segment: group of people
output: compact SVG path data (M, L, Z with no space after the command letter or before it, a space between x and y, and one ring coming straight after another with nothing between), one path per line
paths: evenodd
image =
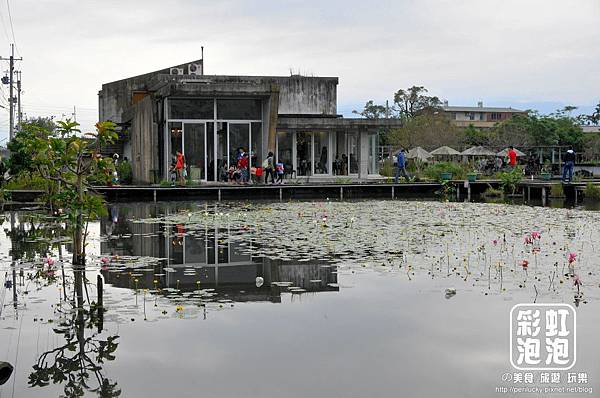
M285 171L285 167L283 163L275 161L273 152L269 152L261 167L250 166L250 157L243 147L239 147L236 151L235 160L228 165L224 161L220 171L219 180L233 182L233 183L246 185L254 181L259 181L261 176L264 174L264 184L282 184ZM170 171L172 183L177 182L179 186L185 186L187 182L187 170L185 157L179 149L172 163Z

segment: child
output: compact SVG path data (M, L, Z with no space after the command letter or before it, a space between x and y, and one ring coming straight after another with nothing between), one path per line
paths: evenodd
M284 164L280 162L279 162L275 164L275 169L277 176L276 183L278 184L282 184L283 180L284 170L285 172Z
M173 161L169 170L170 174L170 178L171 186L175 186L175 185L177 178L176 164L175 161Z

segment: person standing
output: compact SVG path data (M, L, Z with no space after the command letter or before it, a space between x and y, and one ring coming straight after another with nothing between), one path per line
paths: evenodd
M508 158L508 164L511 169L513 169L516 167L517 161L517 154L513 146L510 146L507 154Z
M405 149L401 148L396 157L397 157L397 164L396 173L394 181L396 184L401 174L406 180L407 181L409 181L409 176L406 170L406 156Z
M271 178L271 184L275 184L275 173L274 160L274 156L273 152L269 152L266 159L265 160L263 166L265 174L264 184L268 184L269 175Z
M275 166L277 177L276 183L278 184L282 184L283 182L283 177L285 172L285 168L284 163L280 162L277 162Z
M248 184L249 180L249 159L248 155L243 148L240 148L240 154L239 154L237 166L240 172L240 177L241 175L240 182L243 184Z
M185 166L185 160L184 156L181 151L178 150L176 153L176 162L175 169L177 174L178 180L180 186L185 186L186 183L185 178L184 172Z
M562 181L565 182L571 183L573 177L574 165L576 156L574 151L571 147L565 155L564 160L563 170Z

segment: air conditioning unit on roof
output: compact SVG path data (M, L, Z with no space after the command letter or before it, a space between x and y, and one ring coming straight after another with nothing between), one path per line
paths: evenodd
M191 75L203 75L203 67L201 63L192 63L188 65L188 74Z
M170 74L173 75L183 75L184 73L184 69L182 68L178 68L172 67L174 68L170 68Z

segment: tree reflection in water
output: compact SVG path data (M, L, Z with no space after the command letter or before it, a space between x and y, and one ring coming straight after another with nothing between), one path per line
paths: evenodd
M32 368L28 382L29 387L46 387L52 385L64 384L64 393L66 397L80 397L89 392L103 398L121 396L121 391L117 384L106 377L103 372L104 362L114 360L118 344L118 335L102 337L103 313L102 307L89 300L85 270L85 266L74 267L72 275L66 274L62 257L65 230L64 225L44 222L34 215L20 215L20 222L16 225L13 213L12 220L13 228L7 232L12 244L11 256L14 262L21 259L32 260L38 256L45 257L57 248L63 278L56 278L52 267L47 264L37 267L36 272L28 276L35 282L41 282L47 286L61 282L64 300L55 309L59 316L53 331L64 337L64 344L41 354ZM72 288L72 295L66 292Z
M64 384L64 392L66 397L81 397L87 392L95 393L100 397L118 397L122 393L116 382L113 382L104 376L102 366L107 361L115 360L114 354L118 346L117 335L104 338L100 337L102 330L103 310L93 302L87 305L83 296L85 278L83 269L73 270L75 300L71 302L61 319L61 323L54 329L55 333L62 334L65 340L65 344L41 354L33 366L33 370L29 376L29 387L43 387L52 384Z

